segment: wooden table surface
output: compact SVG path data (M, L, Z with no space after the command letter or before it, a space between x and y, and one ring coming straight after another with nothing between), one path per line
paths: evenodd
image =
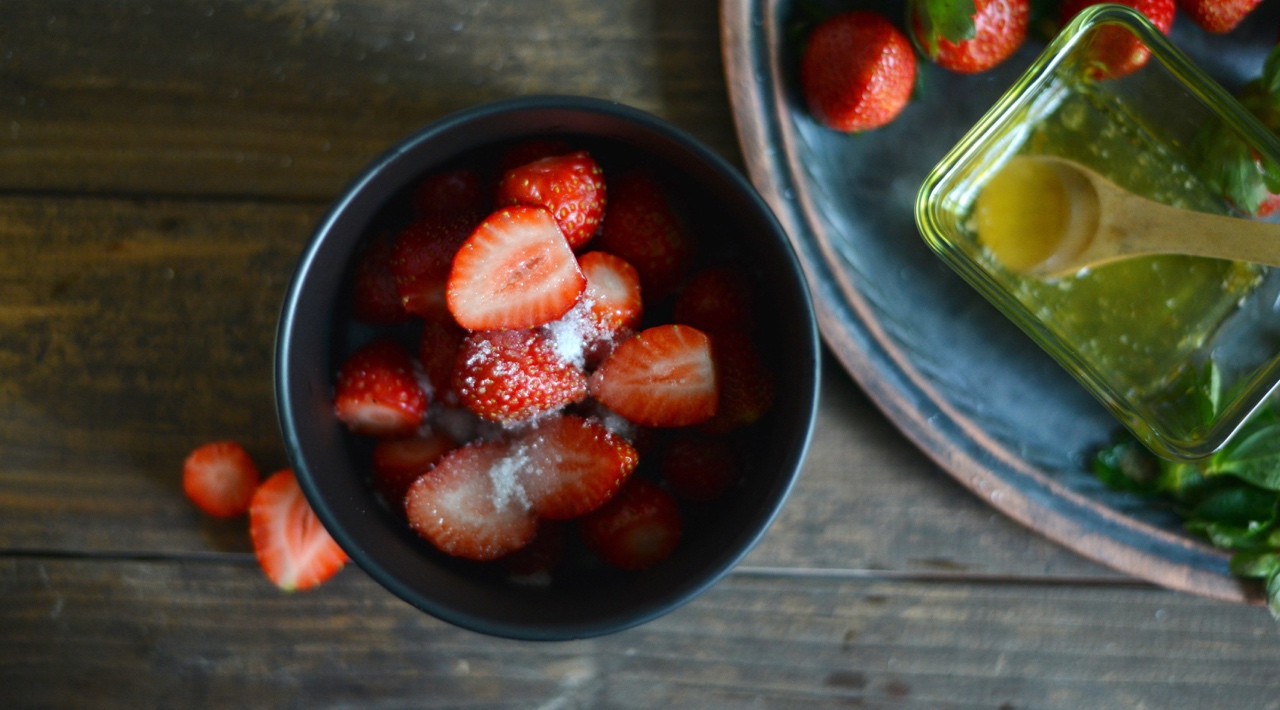
M664 618L614 636L564 643L513 642L461 631L414 610L352 566L320 589L286 596L269 584L253 560L244 520L212 522L183 498L179 471L186 452L209 439L239 438L267 471L285 466L271 391L271 358L278 307L295 260L326 205L366 162L408 132L457 108L534 92L612 98L667 118L742 165L724 84L716 0L122 0L114 2L44 1L5 4L0 24L0 708L513 707L1259 708L1280 706L1280 629L1263 609L1196 598L1134 581L1070 553L997 514L912 448L828 357L818 425L802 478L776 524L743 565L703 596Z

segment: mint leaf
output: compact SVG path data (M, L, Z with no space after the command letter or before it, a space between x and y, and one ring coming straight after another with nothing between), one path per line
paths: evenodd
M1280 572L1280 553L1273 551L1260 552L1250 551L1237 553L1232 556L1229 564L1231 572L1238 576L1249 578L1266 578Z
M1211 476L1230 474L1261 488L1273 491L1280 491L1280 422L1272 421L1262 426L1244 430L1237 434L1235 440L1212 458L1205 467L1205 474Z

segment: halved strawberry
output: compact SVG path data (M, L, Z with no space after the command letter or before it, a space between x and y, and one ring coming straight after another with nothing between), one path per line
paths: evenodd
M663 453L660 468L664 479L678 497L697 502L707 502L721 497L741 475L742 463L735 448L724 438L686 434L672 441Z
M403 306L390 267L394 238L390 235L383 235L371 241L358 258L351 292L353 315L359 321L377 324L393 324L405 322L411 317Z
M396 238L389 266L404 310L427 319L443 322L453 322L446 300L446 287L455 254L480 221L480 215L472 212L448 215L428 215L409 225Z
M186 494L195 504L208 514L220 517L231 517L241 515L247 511L254 492L261 480L260 471L243 446L234 441L218 441L205 444L192 451L185 459L183 469L183 487Z
M420 216L446 215L484 211L487 207L483 176L476 170L471 168L459 168L434 173L424 178L411 190L410 201L416 213Z
M500 210L488 216L463 244L454 259L448 280L446 296L449 309L459 324L470 330L492 330L536 327L563 316L582 296L586 281L569 246L551 214L541 207L511 206Z
M633 422L647 426L668 427L696 424L709 420L716 412L719 388L712 353L710 337L698 330L684 325L663 325L647 329L619 345L591 377L589 383L591 394L611 410Z
M666 558L677 548L681 537L683 526L678 507L673 498L660 487L642 478L633 478L618 494L601 508L583 517L578 524L585 545L607 563L626 570L638 570L648 568Z
M755 312L752 293L752 284L740 269L727 265L707 268L694 275L681 291L676 300L672 315L674 322L691 326L710 334L729 331L750 332L755 327Z
M413 481L428 470L447 452L457 447L457 443L448 435L437 433L431 433L424 436L380 440L375 446L372 453L372 479L375 487L395 510L403 510L403 497Z
M643 303L640 277L636 269L622 258L602 251L593 251L579 256L579 265L587 281L586 291L583 299L587 304L601 335L614 333L623 328L635 328L640 324L643 314Z
M583 399L587 393L586 376L576 364L564 360L540 330L520 330L484 331L470 334L462 342L454 368L452 389L465 407L486 420L507 424L526 420Z
M403 345L392 338L383 337L366 344L350 355L341 367L336 381L334 406L337 417L353 432L373 436L391 437L411 435L422 424L429 399L418 383L411 357Z
M701 429L708 434L722 434L756 422L771 408L776 394L776 378L766 365L752 340L746 334L726 332L712 336L712 353L718 377L720 391L716 414L702 425Z
M463 329L451 321L446 323L427 320L423 325L419 338L418 356L432 391L429 395L432 401L457 404L456 394L452 389L452 379L458 351L467 334Z
M531 205L544 207L552 214L572 249L577 250L593 238L599 228L605 210L606 189L601 168L586 150L545 158L508 170L500 180L497 191L497 204L502 205Z
M255 491L250 508L250 531L257 559L269 579L284 591L304 590L318 585L332 577L347 563L348 556L323 527L307 501L292 470L285 469L272 475Z
M695 244L656 173L647 169L635 169L611 178L608 208L595 243L596 248L622 258L636 269L641 281L646 302L653 304L673 293L691 264L695 249Z
M614 495L624 484L640 460L631 444L598 422L571 415L551 417L539 422L519 436L512 444L527 458L528 464L522 469L521 480L533 508L542 518L565 519L577 517L596 509Z
M420 535L446 554L481 561L497 559L529 544L537 532L538 521L517 481L517 472L522 460L513 454L509 444L503 440L469 444L445 454L430 471L413 482L405 496L405 510L410 526Z

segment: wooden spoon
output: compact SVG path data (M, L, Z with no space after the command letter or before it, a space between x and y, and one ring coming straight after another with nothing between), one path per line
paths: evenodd
M1085 167L1065 159L1048 156L1016 156L984 188L977 205L978 236L1010 270L1047 278L1071 275L1083 269L1116 260L1151 254L1178 254L1221 258L1280 267L1280 225L1171 207L1130 193ZM991 197L1003 176L1002 196ZM1013 237L1034 242L1013 244Z

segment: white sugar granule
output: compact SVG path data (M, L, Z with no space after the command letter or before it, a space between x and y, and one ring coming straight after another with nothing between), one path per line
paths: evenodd
M594 320L590 314L594 304L592 299L585 296L561 318L548 324L544 328L558 361L577 367L583 367L585 363L585 353L588 346L597 335Z
M493 486L493 504L495 509L500 510L504 509L513 502L517 503L525 510L531 509L531 505L526 492L520 481L520 471L529 465L529 458L523 447L519 447L508 455L503 457L489 469L488 474Z

